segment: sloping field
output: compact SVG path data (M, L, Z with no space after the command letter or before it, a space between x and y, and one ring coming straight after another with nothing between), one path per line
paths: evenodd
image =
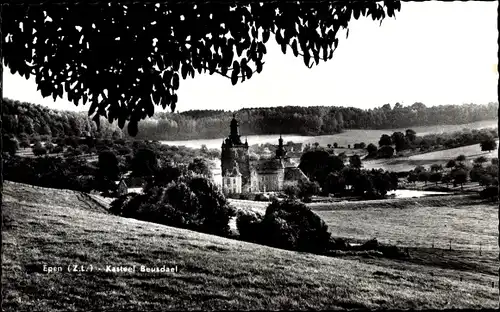
M494 157L498 157L498 148L490 152L482 152L479 144L472 145L455 148L415 155L408 157L400 157L393 159L380 159L363 161L363 168L368 169L381 168L390 171L406 171L413 170L416 166L420 165L428 167L433 164L441 164L445 165L450 159L454 159L462 154L466 156L468 160L472 160L480 156L483 156L489 159ZM497 147L499 143L497 139Z
M92 210L74 196L52 194L46 196L43 190L5 183L3 193L3 231L2 294L4 311L115 311L119 310L156 311L187 309L305 309L370 308L498 308L498 288L492 288L480 274L475 274L475 279L460 280L442 274L438 270L433 276L418 268L422 265L412 265L399 269L328 257L285 251L130 219L121 218ZM139 273L140 265L151 267L177 267L177 272L163 273ZM136 266L136 272L124 273L105 272L107 266ZM85 266L86 272L67 272L67 266L76 264ZM46 273L43 265L63 268L62 272Z

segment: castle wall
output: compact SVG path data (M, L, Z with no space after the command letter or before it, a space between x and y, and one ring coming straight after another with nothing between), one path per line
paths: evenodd
M279 191L281 190L280 186L281 184L281 188L283 184L283 180L280 180L280 174L277 172L273 173L267 173L259 174L258 177L258 188L259 192L266 192Z
M222 178L223 189L226 194L233 194L231 193L237 194L242 193L242 191L241 176L237 176L231 177L233 176L228 176Z
M226 170L232 172L235 160L237 162L241 176L241 182L242 186L241 188L243 192L250 192L250 164L248 150L248 146L237 146L229 147L223 146L221 154L221 165L222 173L225 174Z

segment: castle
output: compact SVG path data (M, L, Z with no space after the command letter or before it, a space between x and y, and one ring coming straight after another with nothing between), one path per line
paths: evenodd
M222 143L221 161L222 179L222 186L225 193L253 193L279 191L283 189L285 182L296 183L301 180L307 180L307 178L301 170L291 163L289 157L286 156L286 151L283 145L283 140L280 134L279 142L275 157L253 161L249 157L249 146L247 140L243 143L239 132L239 124L234 115L230 125L230 134Z

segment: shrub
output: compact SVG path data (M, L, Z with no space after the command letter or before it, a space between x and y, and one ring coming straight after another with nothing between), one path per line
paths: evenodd
M377 151L377 147L372 143L370 143L366 148L367 151L370 157L372 157L376 155Z
M330 239L329 250L346 250L348 249L348 245L346 241L342 238L333 238L333 237Z
M448 161L446 165L446 168L454 168L456 165L456 161L452 159Z
M48 141L45 145L45 149L46 148L48 152L52 152L55 146L49 141L49 143Z
M52 151L54 152L52 153L58 153L56 154L63 152L63 147L59 145L58 145L54 147Z
M330 234L327 226L323 220L302 203L294 200L287 200L280 202L274 201L267 207L265 215L261 223L260 230L262 234L261 243L275 247L293 250L321 253L327 251L330 244Z
M230 234L229 220L236 215L234 208L228 204L227 200L213 182L204 177L196 175L181 176L177 181L173 181L165 187L150 187L145 195L127 194L112 203L111 212L126 217L131 217L142 220L172 226L180 227L215 235L226 236Z
M431 170L431 172L439 172L443 170L443 166L440 164L432 164L430 168Z
M360 246L360 250L376 250L379 248L379 244L376 238L370 239L372 240L367 241Z
M261 193L257 193L259 194L256 194L254 200L257 201L262 201L266 202L269 201L269 197L266 195Z
M284 184L283 189L283 193L287 196L291 198L297 198L300 191L298 184L295 182L286 181Z
M237 199L246 200L251 200L252 198L251 194L247 194L243 193L241 194L239 194L239 198Z
M303 182L299 182L299 192L298 196L304 201L309 201L313 195L317 195L319 193L320 189L319 184L316 182L309 181L305 181Z
M21 148L29 148L30 146L30 141L26 138L24 139L22 139L19 144Z
M377 152L377 157L380 158L391 158L394 154L394 148L391 147L393 146L385 145L383 146L381 146L379 150Z
M481 191L480 194L481 198L493 200L498 200L498 186L490 186Z
M428 180L429 182L430 177L430 173L425 171L423 171L418 174L418 180L421 182L423 182L427 185Z
M258 243L260 240L259 236L261 232L260 231L260 224L263 220L263 216L257 212L246 210L248 211L244 211L240 210L237 214L236 224L239 234L240 239L246 241Z
M396 259L405 257L405 253L399 248L397 246L387 245L381 245L377 248L385 257L392 258Z
M32 149L33 154L36 156L41 156L47 154L47 149L43 147L40 143L36 143L34 147Z
M441 172L434 172L430 175L429 180L429 181L435 183L436 185L442 180L442 176L443 176Z
M497 148L497 144L495 140L491 137L488 138L480 142L481 150L484 151L491 151L496 149Z

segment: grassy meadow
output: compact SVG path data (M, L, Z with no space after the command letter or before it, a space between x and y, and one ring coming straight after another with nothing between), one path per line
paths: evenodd
M363 168L368 169L376 169L381 168L390 171L407 171L412 170L417 166L421 165L427 167L433 164L441 164L444 166L450 159L454 159L462 154L464 155L471 161L480 156L483 156L489 159L496 157L498 157L498 148L490 152L481 151L481 148L479 144L475 144L456 148L437 151L414 155L407 157L401 157L390 159L379 159L363 161ZM497 147L499 143L497 139Z
M432 242L436 248L448 248L450 238L454 249L477 251L481 247L483 251L499 252L498 241L498 204L490 203L465 195L446 195L415 198L404 198L384 200L354 201L346 201L331 203L312 203L306 204L324 220L333 236L362 240L375 238L383 243L411 247L432 247ZM232 204L239 209L256 211L264 214L268 203L239 200L231 200Z
M120 310L155 311L195 309L211 310L218 309L343 309L362 308L375 309L436 308L498 308L498 277L493 276L488 268L488 257L476 257L487 264L477 263L475 269L463 269L459 275L455 270L443 268L439 269L427 264L424 256L416 255L411 263L377 257L361 258L335 258L281 250L165 226L109 215L102 206L77 193L37 188L5 181L3 192L3 240L2 285L3 311L83 311L94 310L113 311ZM114 273L105 271L106 265L178 266L178 273ZM93 271L44 273L43 265L65 267L71 264L93 266ZM492 287L491 281L497 281L496 287Z

